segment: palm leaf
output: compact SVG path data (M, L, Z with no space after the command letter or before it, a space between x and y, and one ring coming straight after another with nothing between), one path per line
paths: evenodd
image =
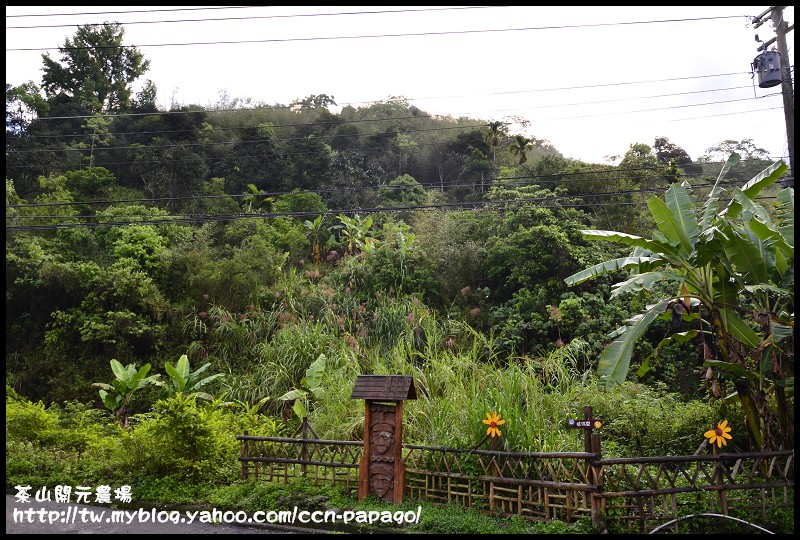
M122 380L128 380L129 376L127 368L123 367L121 363L115 359L112 359L110 362L111 369L117 379ZM131 365L127 366L131 368Z
M600 386L607 391L624 382L627 376L634 347L639 338L643 335L649 326L660 314L664 312L669 304L670 299L665 299L655 304L647 307L647 310L631 320L632 324L617 338L605 348L598 365L598 374L600 378Z
M185 381L189 378L190 372L190 365L187 354L183 354L179 359L176 366L176 370L181 378Z
M740 158L739 154L734 152L729 157L724 164L712 189L704 205L704 210L700 225L700 231L706 231L710 226L714 219L718 215L720 195L725 191L721 186L721 180L729 170L739 162Z
M758 245L754 244L749 237L738 232L729 236L728 240L723 246L726 255L732 263L736 271L741 274L742 279L748 283L754 283L768 281L767 265ZM764 244L762 241L757 244ZM774 249L772 253L774 258Z
M587 240L601 240L620 243L649 250L650 252L657 253L663 252L668 255L677 256L677 253L673 247L667 243L646 239L642 237L621 232L602 230L582 230L581 233Z
M276 399L280 401L288 401L300 399L305 398L307 394L307 390L297 389L292 389Z
M179 373L169 362L165 362L165 370L167 374L172 380L177 392L183 392L185 384L185 379L181 378Z
M307 388L314 392L315 392L321 387L326 365L326 357L324 354L320 354L316 360L312 363L306 371L306 375L305 379Z
M776 210L778 218L779 232L788 244L794 246L794 192L793 188L785 189L778 193Z
M595 265L565 278L566 284L572 286L601 275L624 270L633 267L638 267L646 263L651 263L661 260L653 257L640 257L631 256L613 259Z
M753 374L746 370L742 365L734 363L717 360L707 360L702 364L707 367L711 367L723 373L734 376L736 378L745 378L749 377L752 378Z
M647 272L633 275L627 280L614 284L610 296L612 299L624 293L635 293L644 290L652 290L655 284L670 280L676 280L675 274L656 271L653 272Z
M760 336L753 330L730 308L721 308L720 313L726 329L734 338L752 348L756 348L760 343Z
M731 191L731 195L742 207L742 212L748 212L756 217L761 221L768 224L771 224L771 217L764 207L748 197L741 189L734 187Z
M694 209L695 203L689 190L682 185L674 184L667 189L665 196L666 205L671 212L671 216L675 221L670 223L674 226L674 230L670 229L670 235L666 231L662 230L669 238L672 233L685 249L685 253L690 253L693 249L698 237L698 228L697 217Z
M768 167L745 184L741 189L748 198L753 199L764 189L768 187L778 180L788 168L786 164L780 161ZM733 219L737 217L742 209L741 203L733 198L726 208L719 214L729 219Z
M745 223L746 227L746 231L752 242L758 246L761 252L764 261L767 267L767 271L771 273L777 270L780 275L784 275L787 267L787 261L786 256L793 257L793 247L787 245L778 232L763 223L757 219L751 219ZM779 252L784 253L781 257Z

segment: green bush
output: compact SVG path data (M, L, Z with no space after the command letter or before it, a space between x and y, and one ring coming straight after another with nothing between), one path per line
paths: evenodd
M251 434L276 436L282 432L275 421L258 414L252 409L241 412L239 407L218 401L210 402L198 401L197 395L178 393L170 397L159 400L154 404L152 412L134 417L133 428L125 443L123 451L128 458L125 467L127 474L145 478L171 478L191 486L200 485L224 485L238 480L241 470L237 460L242 444L234 437L247 429Z
M231 413L222 408L198 403L196 395L179 393L155 403L152 412L140 416L134 428L129 442L135 450L131 454L133 458L131 465L137 472L152 476L163 477L171 476L181 478L190 484L197 484L202 479L204 483L224 482L235 478L237 473L236 460L239 450L239 443L233 438L236 422L232 422Z
M58 417L47 410L42 402L33 403L17 395L14 391L7 388L6 407L6 440L19 439L34 442L40 442L48 431L58 426Z
M577 388L573 398L577 402L592 406L594 416L604 420L602 430L604 455L639 456L693 455L704 441L704 434L715 423L727 418L731 426L739 426L733 432L733 444L741 448L747 448L746 434L742 412L739 407L729 406L723 411L719 402L685 401L678 393L667 393L663 385L648 386L627 381L610 392L599 392L593 385ZM607 452L614 447L614 453Z
M32 403L7 389L6 425L6 485L29 485L37 487L59 484L72 485L82 485L86 483L107 483L114 479L123 480L121 464L125 457L117 452L126 432L113 422L107 413L78 402L67 402L63 408L54 404L45 409L42 403Z

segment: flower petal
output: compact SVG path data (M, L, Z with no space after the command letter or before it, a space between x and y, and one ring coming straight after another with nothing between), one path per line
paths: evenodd
M499 429L495 428L495 430L498 436L501 436L502 434L502 433Z
M492 418L489 412L487 410L486 414L487 418L491 423L492 419Z
M721 436L727 439L732 439L732 436L730 435L726 432L724 432Z
M484 419L481 421L485 424L490 425L491 423L491 421L486 419Z
M706 438L710 438L716 435L716 433L714 429L713 429L704 433L704 437Z
M727 441L722 437L718 437L718 443L720 447L724 445L727 445Z
M720 423L718 427L723 430L727 427L728 423L728 422L727 418Z
M506 421L504 420L498 420L496 423L496 425L502 425L506 423Z
M487 430L486 434L487 436L491 434L493 428L489 427Z

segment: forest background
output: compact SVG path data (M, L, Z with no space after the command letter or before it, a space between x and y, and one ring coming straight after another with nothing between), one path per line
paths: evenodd
M409 441L456 447L472 446L482 437L484 413L498 410L508 422L503 443L511 451L579 451L580 441L561 426L589 404L606 419L610 454L662 455L696 452L704 431L726 416L735 424L734 445L748 447L745 413L729 395L737 376L709 368L707 353L694 332L664 344L664 339L698 325L697 317L664 312L634 345L626 382L604 394L596 372L602 354L617 330L647 307L649 296L642 290L612 295L614 283L626 275L622 270L569 286L566 279L590 266L627 255L629 249L609 241L591 242L581 231L609 229L646 237L658 226L646 202L675 186L689 186L698 198L711 193L729 155L741 156L719 186L741 186L772 164L752 140L719 142L695 160L668 138L633 143L617 165L587 163L565 158L547 142L510 132L504 120L433 116L397 97L331 114L332 96L308 95L289 104L252 104L229 98L213 107L181 105L164 112L155 106L155 83L134 94L131 85L147 71L148 60L134 48L121 48L121 25L81 26L58 62L45 55L42 83L6 84L6 369L7 399L57 408L64 426L108 408L122 430L144 425L153 450L160 445L157 415L175 419L178 411L194 410L198 422L219 426L224 410L240 411L234 427L269 434L287 433L300 416L309 416L320 437L359 440L363 435L362 404L348 398L358 374L413 374L420 399L407 407ZM218 457L202 454L199 443L176 462L132 460L157 478L176 465L197 481ZM12 422L6 430L41 443L49 421ZM778 181L761 193L770 209L782 186ZM235 477L235 462L213 476ZM669 429L655 420L669 415Z

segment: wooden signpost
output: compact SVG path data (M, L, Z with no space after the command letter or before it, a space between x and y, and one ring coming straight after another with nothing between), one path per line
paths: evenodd
M405 468L402 458L402 421L403 401L409 399L417 399L412 376L358 375L352 394L350 399L365 399L364 451L359 466L358 500L362 500L370 493L384 501L402 503L405 484Z
M601 428L603 423L601 419L594 418L591 405L584 407L584 419L571 419L567 420L567 427L575 429L585 429L585 435L584 439L585 447L585 452L589 453L594 452L599 452L599 434L596 438L597 440L596 444L597 450L594 449L595 445L593 442L593 430Z
M584 419L571 419L567 420L567 427L574 429L584 429L584 442L585 452L595 454L595 457L587 460L587 470L589 483L602 485L602 467L596 464L596 460L601 460L601 441L600 434L592 431L602 428L603 420L593 417L593 411L591 406L584 406ZM593 494L591 498L591 511L592 522L597 523L600 518L601 513L602 499Z

